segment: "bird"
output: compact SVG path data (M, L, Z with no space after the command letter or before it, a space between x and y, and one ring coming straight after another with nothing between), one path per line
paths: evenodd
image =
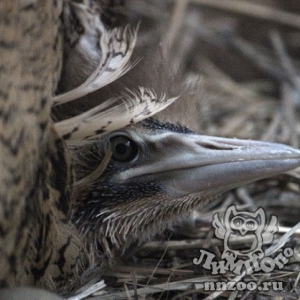
M0 163L1 167L0 184L0 269L0 287L35 286L55 291L69 282L71 277L76 280L88 264L88 258L84 249L84 245L77 234L77 230L69 220L71 201L72 169L67 147L55 128L51 118L51 108L61 72L63 56L63 33L61 29L61 14L68 4L63 1L32 0L24 2L14 1L0 3L0 50L1 54L0 107Z
M88 249L92 249L101 260L107 258L110 263L121 257L134 246L142 243L172 224L230 189L292 169L299 165L299 150L284 145L253 141L207 136L201 133L198 107L201 103L201 81L188 82L179 72L173 70L171 61L167 61L160 50L155 45L146 50L142 48L142 54L133 52L134 47L129 47L131 60L137 63L129 67L124 64L126 70L118 78L74 101L60 101L63 113L59 117L56 123L56 128L64 138L72 154L75 168L74 201L72 212L72 221L82 235ZM86 109L92 113L78 122L78 113ZM96 119L93 114L104 109L101 115L102 125L99 131L99 114ZM136 33L129 35L129 40L137 44ZM107 103L114 103L111 110L106 110ZM162 104L158 110L150 104ZM57 98L65 99L63 94ZM136 105L145 103L146 107ZM97 104L98 109L92 108ZM142 110L137 111L135 106ZM127 119L130 115L135 117Z
M32 0L24 3L14 0L0 5L0 49L2 60L0 66L1 77L0 86L0 162L2 169L0 176L0 287L34 286L57 292L71 281L79 284L82 274L90 266L89 253L90 246L105 257L111 258L118 253L124 253L132 244L143 241L155 233L159 232L178 217L182 216L229 189L300 166L300 151L287 146L255 141L210 137L196 133L187 119L178 119L183 108L193 113L194 104L185 105L184 97L161 87L157 90L150 85L133 83L135 87L127 86L111 97L109 93L95 106L87 109L75 105L76 99L90 96L98 90L105 92L104 87L112 84L125 74L135 70L134 65L129 63L137 38L137 31L128 27L121 29L107 29L98 17L101 1L60 1ZM74 105L73 115L69 116L63 105Z
M114 98L89 111L80 113L75 117L59 122L55 122L54 107L74 100L108 84L129 70L128 62L135 44L136 32L128 28L107 30L96 17L97 9L91 3L65 0L55 1L34 0L21 3L13 1L0 4L0 49L2 60L0 66L1 77L0 84L0 163L1 167L0 182L0 269L0 288L10 288L24 286L34 286L56 292L68 289L70 282L74 285L81 283L83 274L90 266L90 258L84 242L70 218L73 196L74 173L69 147L64 142L79 135L81 140L140 120L157 112L172 102L172 98L157 98L151 90L142 87L131 97L127 96L119 103ZM82 73L71 86L66 87L60 78L71 77L69 71L68 57L76 57L80 54L89 58L99 56L96 64L90 59L91 68L85 64L87 71ZM129 112L116 127L107 121L109 116L120 115L125 111ZM87 122L95 127L90 129L83 126Z
M125 255L127 251L141 244L170 226L179 219L202 207L221 194L234 188L296 168L300 163L299 150L286 145L252 140L207 136L197 130L199 116L196 109L200 87L187 88L175 101L162 111L137 123L104 134L88 144L72 148L75 164L75 171L78 181L75 185L75 196L73 214L73 221L89 246L94 249L97 256L113 261Z

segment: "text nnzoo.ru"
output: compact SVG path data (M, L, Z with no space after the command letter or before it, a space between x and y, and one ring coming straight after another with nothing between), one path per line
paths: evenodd
M244 290L252 291L256 290L261 291L270 291L268 290L277 291L282 291L283 289L283 283L281 282L263 282L259 285L258 286L256 282L252 281L245 283L247 282L236 282L231 281L227 282L205 282L204 285L204 290L207 291L246 291Z

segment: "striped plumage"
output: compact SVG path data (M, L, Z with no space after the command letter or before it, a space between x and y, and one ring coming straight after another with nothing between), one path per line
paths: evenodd
M185 117L194 109L186 104L189 87L184 85L177 86L175 90L183 90L180 100L153 119L148 119L175 101L178 94L160 82L159 88L155 90L155 84L133 80L130 75L115 85L120 88L113 94L104 89L93 96L89 94L115 81L132 67L129 62L137 37L136 29L107 29L99 17L99 6L102 1L62 1L30 0L23 4L15 0L0 3L0 51L2 60L0 64L0 163L2 167L0 174L0 281L1 287L32 285L58 291L71 281L76 281L90 265L86 245L109 257L122 253L132 244L162 230L177 217L188 213L203 203L230 188L299 166L299 151L280 145L207 137L195 133L187 127L195 119ZM178 149L204 155L208 166L214 165L204 150L226 153L232 150L233 156L216 156L220 161L220 165L239 160L264 163L267 169L252 170L251 176L247 177L244 168L239 169L243 180L224 183L218 175L215 190L211 190L203 185L204 193L182 180L182 169L197 168L201 165L184 165ZM109 146L115 136L127 136L143 150L138 161L121 163L114 159L114 151ZM76 99L85 96L84 101L100 96L94 108L85 109ZM154 76L158 82L163 72L152 65L145 77ZM176 116L184 110L183 119L177 121ZM246 156L239 156L239 151L247 149ZM127 85L128 80L132 82L128 89L120 87ZM200 90L191 90L194 97ZM164 145L170 153L164 151Z
M0 157L1 171L0 179L1 193L0 226L1 230L0 243L0 286L35 285L55 289L69 281L70 276L78 276L87 266L87 259L83 245L69 219L70 199L73 176L70 170L70 160L68 152L61 138L57 133L51 121L50 114L52 103L52 97L57 85L62 63L63 36L60 27L60 18L64 3L60 1L32 1L23 2L15 1L2 2L0 6L1 31L0 36L1 67L0 94L1 99L0 142Z
M72 187L74 180L69 151L61 138L71 139L76 131L75 138L80 140L104 133L111 124L107 118L112 116L115 107L117 114L129 110L129 114L123 118L121 124L111 127L116 129L149 116L162 109L175 99L167 99L162 95L157 98L154 92L142 86L134 92L125 91L123 99L110 99L97 108L82 114L73 119L55 123L51 121L51 107L65 101L71 101L111 82L128 70L128 63L136 38L136 32L127 28L107 31L101 23L97 8L100 2L82 3L67 1L54 1L32 0L25 3L14 1L1 3L0 8L1 23L0 46L1 56L0 107L1 114L0 163L2 167L0 174L1 197L0 222L0 287L10 287L24 285L33 285L55 290L62 288L72 279L78 278L89 265L87 253L79 235L69 219L72 202ZM85 65L79 65L79 70L70 69L68 57L87 57ZM80 125L88 122L94 127L90 130ZM80 74L73 83L74 73ZM58 85L61 72L64 76ZM80 89L75 86L81 83ZM96 70L90 74L96 65Z

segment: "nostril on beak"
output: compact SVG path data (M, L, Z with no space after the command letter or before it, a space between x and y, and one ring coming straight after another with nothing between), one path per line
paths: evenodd
M211 150L222 150L220 151L227 150L232 150L236 149L231 146L216 145L214 144L205 143L201 145L203 148Z

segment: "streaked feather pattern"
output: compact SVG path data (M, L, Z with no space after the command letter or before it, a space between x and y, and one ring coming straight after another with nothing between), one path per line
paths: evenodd
M103 87L116 80L129 70L133 66L128 63L135 45L137 36L137 29L133 30L127 26L123 29L117 28L111 31L106 31L101 35L100 42L100 48L102 53L101 60L98 66L83 84L67 92L53 98L53 106L59 105L77 99L95 91Z
M128 125L136 123L157 113L168 106L178 98L175 97L169 98L164 94L159 97L155 94L155 92L147 88L139 87L139 91L129 91L121 97L110 99L88 111L76 116L56 123L55 126L60 135L66 140L78 141L88 139L93 140L108 132L109 132L123 128Z

